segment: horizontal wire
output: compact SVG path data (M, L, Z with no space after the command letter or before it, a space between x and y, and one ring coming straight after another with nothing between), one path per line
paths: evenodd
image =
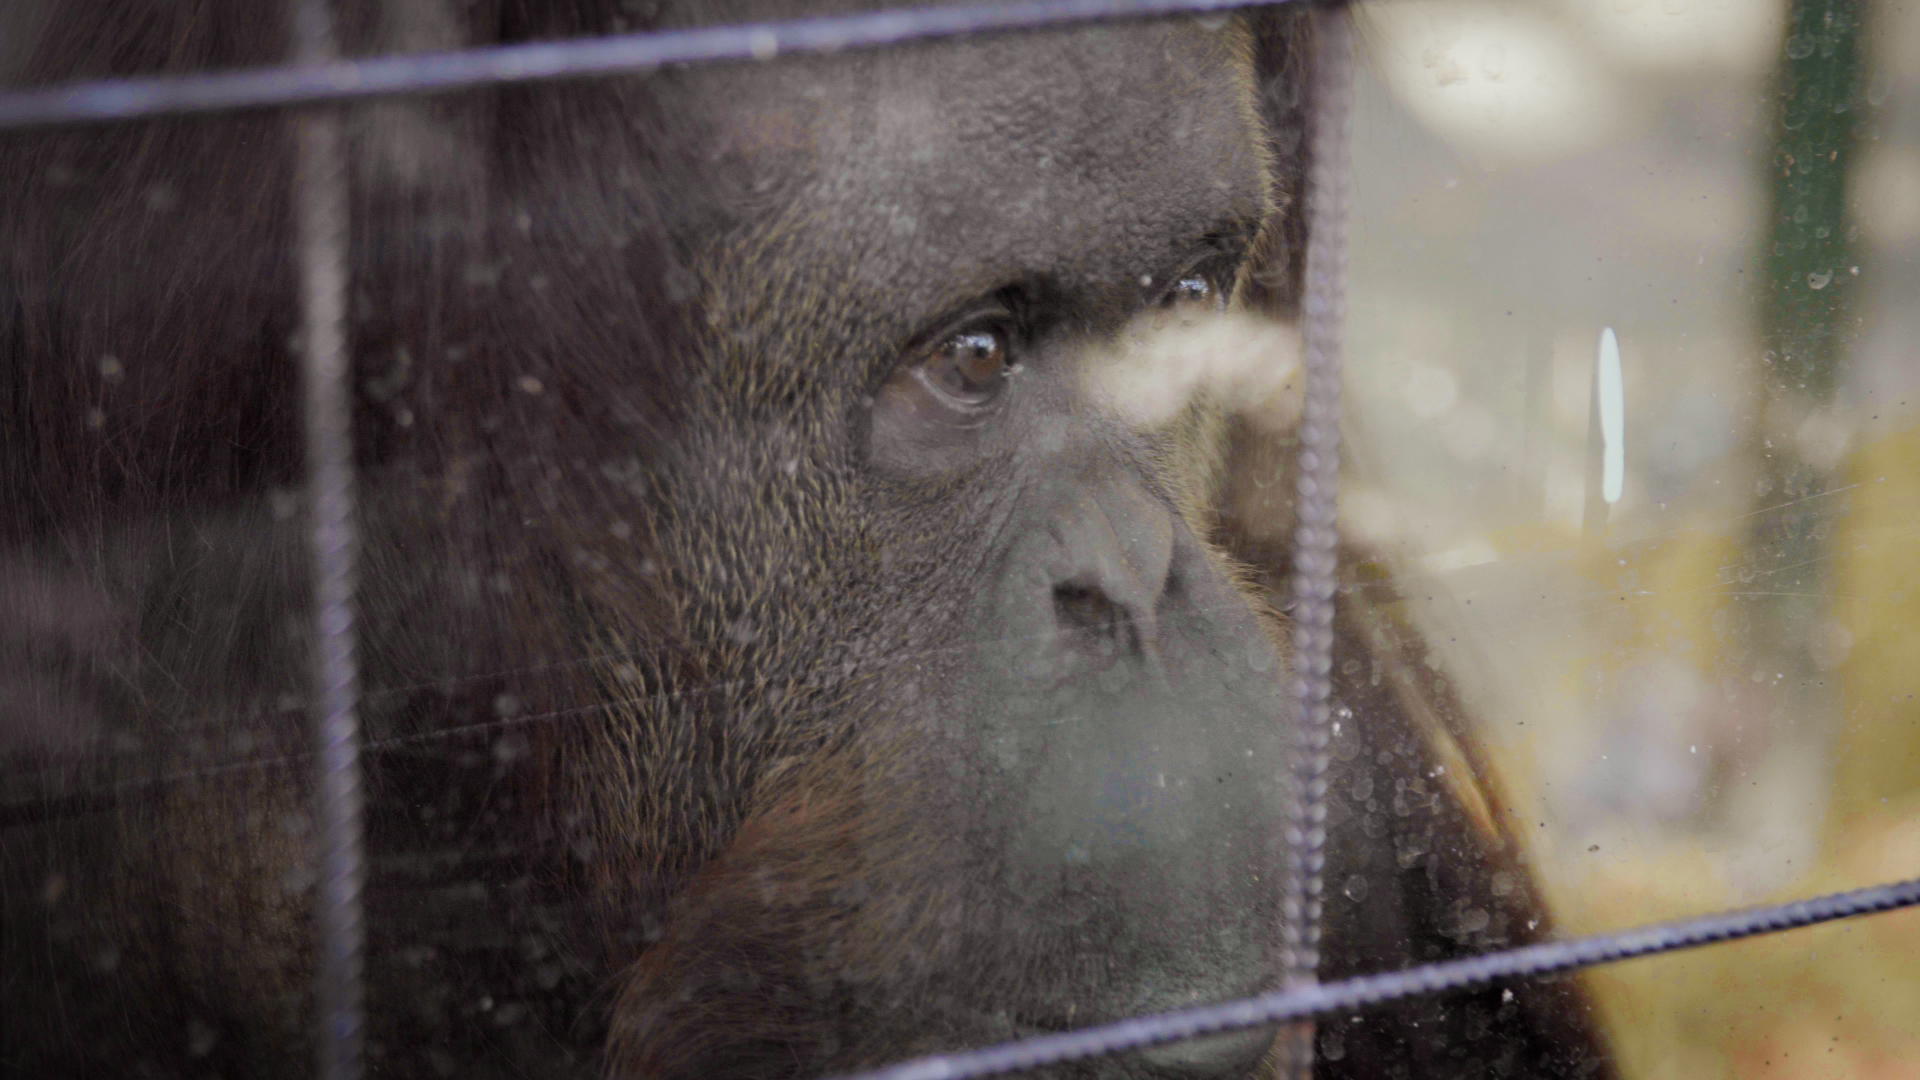
M1003 1044L979 1050L932 1056L843 1077L837 1080L974 1080L1227 1032L1349 1012L1410 997L1448 992L1504 978L1538 976L1797 928L1850 917L1920 905L1920 878L1782 904L1757 907L1533 946L1267 994L1221 1004L1133 1018L1106 1025Z
M870 49L919 41L1107 21L1217 12L1294 2L1299 0L1025 0L1013 3L980 3L545 42L332 62L311 66L279 66L214 73L86 81L0 94L0 132L63 125L110 123L166 116L200 115L240 110L340 102L656 70L667 67Z

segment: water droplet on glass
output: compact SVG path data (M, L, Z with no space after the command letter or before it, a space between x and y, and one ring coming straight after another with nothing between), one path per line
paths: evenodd
M1344 1039L1344 1031L1336 1027L1322 1028L1319 1034L1319 1056L1328 1061L1340 1061L1347 1055Z
M188 1025L188 1053L191 1058L199 1058L207 1056L218 1042L217 1032L210 1026L198 1020L191 1020Z
M524 736L516 735L508 735L496 741L492 748L492 754L496 762L503 765L508 765L528 756L531 747Z

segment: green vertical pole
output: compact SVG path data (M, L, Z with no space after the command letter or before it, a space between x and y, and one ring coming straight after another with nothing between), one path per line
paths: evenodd
M1774 144L1769 170L1770 219L1764 254L1763 326L1770 355L1761 373L1768 396L1801 396L1823 401L1830 399L1845 350L1846 315L1854 289L1853 239L1845 205L1848 172L1856 149L1862 99L1861 35L1866 0L1791 0L1782 62L1774 81Z
M1833 487L1832 462L1803 454L1797 435L1809 416L1831 404L1854 333L1851 311L1857 286L1853 228L1846 207L1847 180L1859 140L1864 105L1862 49L1867 0L1790 0L1780 62L1770 86L1773 146L1768 160L1768 219L1760 253L1763 270L1757 314L1761 352L1756 380L1759 393L1750 446L1756 482L1737 595L1727 613L1733 617L1736 672L1775 685L1771 726L1788 747L1824 747L1833 727L1834 693L1811 653L1813 634L1826 613L1831 569L1826 540L1834 500L1807 498Z

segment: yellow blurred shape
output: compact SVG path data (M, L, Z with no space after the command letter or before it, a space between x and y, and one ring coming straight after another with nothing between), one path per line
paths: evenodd
M1842 826L1850 816L1878 811L1885 802L1920 793L1920 429L1908 429L1861 447L1849 463L1850 509L1837 515L1834 548L1837 559L1832 617L1839 630L1829 648L1844 646L1844 657L1836 657L1841 683L1841 726L1835 745L1833 822Z
M1743 1080L1750 1077L1920 1080L1920 979L1915 979L1914 958L1920 955L1920 911L1907 911L1861 918L1598 969L1588 974L1627 1077L1655 1080ZM1569 920L1593 928L1715 911L1733 902L1698 854L1622 865L1588 880L1581 896L1569 897ZM1909 799L1893 811L1859 818L1833 837L1822 867L1772 900L1786 900L1920 874L1920 799Z

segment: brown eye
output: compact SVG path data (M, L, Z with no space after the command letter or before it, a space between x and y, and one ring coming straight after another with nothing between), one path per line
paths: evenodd
M946 468L965 460L979 433L997 413L1019 368L1018 353L1020 339L1009 312L971 317L958 329L904 354L871 400L870 437L876 460L927 468Z
M911 369L916 379L950 404L968 410L980 408L992 402L1004 389L1010 369L1007 334L1000 329L972 329L953 334L935 347Z

